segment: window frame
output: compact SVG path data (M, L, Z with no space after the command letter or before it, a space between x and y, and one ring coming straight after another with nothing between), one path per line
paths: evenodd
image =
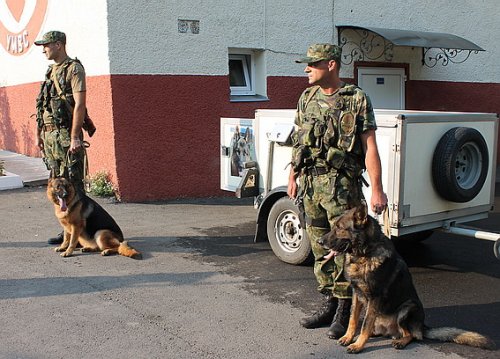
M229 65L229 61L241 61L243 70L243 74L246 86L230 86L230 92L231 96L251 96L256 95L255 86L255 68L254 57L252 53L237 52L233 53L228 53L228 66L229 72L230 70Z

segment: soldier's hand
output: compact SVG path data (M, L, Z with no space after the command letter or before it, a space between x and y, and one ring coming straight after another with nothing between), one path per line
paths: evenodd
M74 139L72 138L71 140L70 149L69 149L71 153L74 153L79 151L82 147L82 141L79 139Z
M44 145L43 140L39 137L37 137L37 140L36 144L41 151L45 150L44 149Z
M384 211L387 206L388 199L387 198L386 194L383 192L379 193L372 193L371 202L372 211L376 214L380 214Z
M290 199L295 199L295 198L297 194L297 184L295 180L290 180L288 184L287 193Z

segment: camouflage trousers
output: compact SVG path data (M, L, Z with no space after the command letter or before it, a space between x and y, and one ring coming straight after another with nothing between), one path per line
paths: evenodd
M344 276L344 265L345 255L339 255L329 260L324 260L324 256L329 252L317 243L323 235L329 232L330 228L335 222L336 218L347 209L359 204L363 198L360 180L350 178L346 175L339 173L328 173L317 176L302 176L300 182L302 188L304 208L306 217L306 232L310 241L314 258L314 273L319 285L318 290L323 293L332 292L336 298L351 298L352 294L351 286Z
M84 167L85 147L75 153L69 153L70 142L71 143L69 130L61 127L59 130L47 131L43 132L42 139L44 146L45 158L44 160L48 170L50 170L53 175L65 177L73 183L77 189L84 193Z

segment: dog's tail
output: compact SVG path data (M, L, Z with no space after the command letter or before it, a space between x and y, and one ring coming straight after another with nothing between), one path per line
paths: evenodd
M495 350L496 346L494 342L489 338L476 332L468 331L456 328L450 327L442 327L438 328L425 328L423 335L425 338L430 339L448 342L453 342L459 344L471 346L491 350Z
M121 242L118 248L118 254L135 259L142 259L142 254L138 251L135 249L129 246L127 241L122 241L124 242Z

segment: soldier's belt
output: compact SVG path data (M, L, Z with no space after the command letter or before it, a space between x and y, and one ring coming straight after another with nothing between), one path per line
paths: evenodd
M330 172L332 170L326 167L318 167L314 166L312 167L308 167L305 172L306 172L307 175L316 176L322 175Z
M50 132L58 129L57 128L54 124L44 124L42 128L44 132Z

